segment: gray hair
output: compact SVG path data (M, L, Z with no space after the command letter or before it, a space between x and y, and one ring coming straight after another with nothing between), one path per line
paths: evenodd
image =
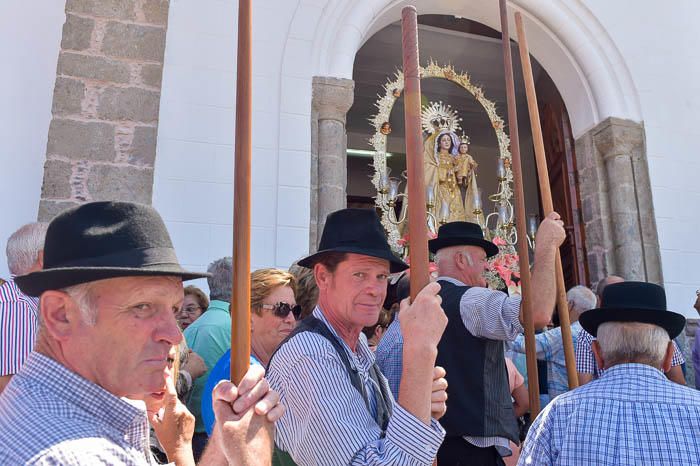
M63 291L69 295L76 303L86 323L91 326L95 325L97 317L97 309L96 304L91 292L91 282L87 282L71 286L63 289Z
M567 293L567 300L572 303L576 311L583 312L592 309L596 307L597 299L593 291L586 287L581 285L578 285L571 288Z
M12 234L7 241L6 250L7 262L9 270L12 275L22 275L28 272L38 260L39 254L43 249L47 227L46 223L35 222L24 225Z
M598 327L597 336L603 359L608 367L614 365L624 363L639 363L661 368L670 340L668 333L662 328L653 324L634 322L605 322Z
M228 302L231 300L232 272L232 257L224 257L213 262L207 267L207 272L213 275L207 279L207 280L210 291L210 300L219 300Z

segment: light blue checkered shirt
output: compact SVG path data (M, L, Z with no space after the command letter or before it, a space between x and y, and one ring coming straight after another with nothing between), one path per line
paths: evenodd
M556 398L542 411L533 424L522 449L518 465L700 465L700 392L671 382L659 370L643 364L621 364L608 369L601 378Z
M149 427L145 411L119 398L76 374L54 360L38 353L32 352L21 370L12 379L0 397L0 464L63 465L112 464L125 465L150 465L155 464L149 450Z

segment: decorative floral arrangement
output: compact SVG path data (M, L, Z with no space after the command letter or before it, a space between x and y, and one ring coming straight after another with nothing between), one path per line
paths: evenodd
M510 295L521 294L520 284L519 258L513 246L510 245L502 238L495 236L492 242L499 247L499 253L489 260L490 266L490 270L485 273L487 282L490 288L495 289L502 289L507 288Z
M410 266L409 248L409 233L407 233L396 242L403 249L402 256L403 260ZM437 278L436 274L437 272L437 267L435 263L431 261L429 264L429 273L435 277L433 278ZM438 236L429 230L428 229L427 235L429 240L434 239Z

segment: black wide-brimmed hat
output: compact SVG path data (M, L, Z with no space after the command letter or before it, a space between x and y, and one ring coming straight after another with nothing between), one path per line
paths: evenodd
M95 202L82 205L65 211L56 217L48 226L44 247L44 266L43 270L16 277L15 282L24 293L31 296L38 296L46 290L56 290L86 282L110 278L129 276L178 276L185 280L206 277L210 274L185 271L179 264L170 238L164 223L157 211L150 206L125 202Z
M496 255L499 251L497 246L493 243L484 239L481 227L477 224L469 222L459 221L443 224L439 229L437 237L428 242L430 252L435 253L440 249L451 246L470 245L477 246L483 248L488 257Z
M395 255L388 244L384 230L374 209L365 209L347 208L332 213L327 216L318 251L298 261L299 265L310 268L325 254L331 252L354 253L384 259L390 262L390 273L401 272L409 266Z
M582 313L579 319L582 327L591 335L596 336L599 325L606 322L636 322L653 324L664 328L672 339L678 336L685 326L686 320L683 315L667 310L666 297L664 289L656 284L630 281L609 285L604 289L600 307Z

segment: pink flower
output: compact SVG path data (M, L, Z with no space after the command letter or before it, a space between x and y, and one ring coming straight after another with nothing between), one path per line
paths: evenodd
M506 245L506 244L505 240L499 237L494 237L493 241L492 242L497 246L502 246Z

